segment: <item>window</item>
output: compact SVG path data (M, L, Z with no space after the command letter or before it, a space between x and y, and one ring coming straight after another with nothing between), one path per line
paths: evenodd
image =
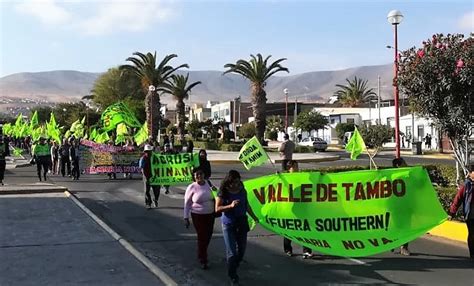
M230 115L230 110L229 109L225 109L225 114L226 116Z
M346 121L346 123L350 124L354 124L355 122L353 118L347 118Z
M335 124L335 119L331 119L330 122L331 124Z
M410 126L406 126L406 130L405 135L411 134L412 133L411 130L412 127Z

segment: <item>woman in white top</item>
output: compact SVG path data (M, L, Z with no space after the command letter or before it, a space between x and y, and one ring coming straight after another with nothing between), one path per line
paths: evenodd
M211 188L211 187L204 177L204 173L202 170L198 170L194 173L195 181L187 187L184 200L184 219L186 228L190 226L189 217L191 216L197 234L198 250L198 258L202 269L208 269L208 263L207 252L208 246L212 237L215 217L214 210L215 203Z

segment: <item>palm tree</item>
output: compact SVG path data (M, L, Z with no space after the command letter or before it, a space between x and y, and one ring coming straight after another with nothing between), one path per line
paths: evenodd
M334 94L338 98L343 105L347 107L355 107L360 105L365 102L369 101L372 97L377 95L373 89L374 88L367 88L367 80L362 80L356 77L352 80L346 79L348 85L341 85L339 84L335 86L339 88Z
M188 98L190 93L191 89L202 83L199 81L195 82L188 85L189 72L186 76L182 75L172 75L170 80L164 85L164 92L171 94L177 102L176 106L178 118L178 133L181 140L184 138L185 118L186 120L185 113L185 105L184 100Z
M251 83L251 100L254 118L255 118L256 129L256 135L259 141L263 143L266 123L266 110L265 105L267 100L264 88L268 79L277 72L284 71L289 72L288 69L279 64L287 58L281 58L270 64L267 63L271 55L263 59L262 54L257 54L256 56L252 55L250 60L248 61L240 59L234 64L227 64L223 67L228 69L222 74L233 73L237 73L248 79Z
M145 105L146 119L149 131L153 139L157 136L161 119L159 91L163 91L163 85L172 75L175 71L181 68L190 68L186 63L175 67L168 65L169 61L176 57L176 54L166 55L161 62L157 66L156 50L154 54L150 53L145 54L138 52L133 53L133 56L125 59L133 64L127 65L123 65L119 67L122 70L126 70L131 72L140 79L142 87L147 94L145 98Z

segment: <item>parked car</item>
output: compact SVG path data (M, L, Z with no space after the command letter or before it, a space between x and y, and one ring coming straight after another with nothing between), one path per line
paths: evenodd
M315 151L326 151L327 147L327 142L320 138L316 137L308 137L303 139L297 144L300 146L306 146L313 147Z

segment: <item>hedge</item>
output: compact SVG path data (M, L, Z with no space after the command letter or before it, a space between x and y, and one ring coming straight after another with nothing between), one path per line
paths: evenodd
M244 144L221 144L220 149L222 151L229 151L236 152L240 151L243 145Z
M217 140L215 141L195 141L193 142L195 150L196 149L215 150L219 150L219 145L217 141Z

